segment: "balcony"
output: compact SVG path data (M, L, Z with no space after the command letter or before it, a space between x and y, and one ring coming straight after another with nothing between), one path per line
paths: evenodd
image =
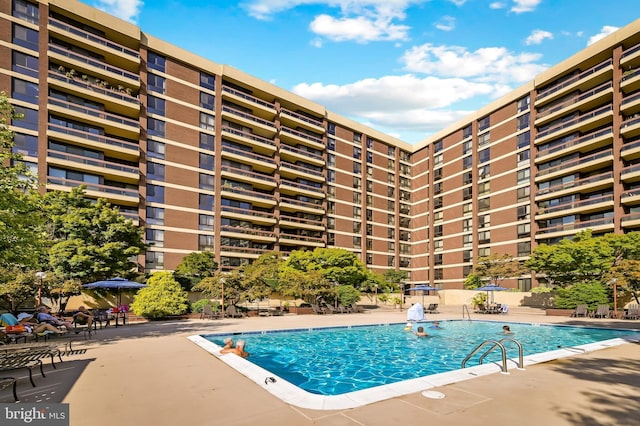
M607 105L594 111L589 112L568 120L551 128L545 130L537 134L535 140L536 145L571 133L577 131L584 133L588 131L612 122L613 116L613 109L612 105Z
M126 94L127 93L111 89L105 88L91 81L87 81L76 78L72 78L68 77L64 74L50 70L48 74L48 84L53 87L64 89L84 98L96 101L102 103L114 112L130 116L138 116L140 111L140 103L138 97Z
M240 208L228 206L221 206L221 215L225 217L248 221L250 222L263 224L268 225L273 225L277 222L272 212L266 212L255 210L251 210Z
M273 194L268 194L247 189L240 187L224 184L221 188L221 195L226 198L236 199L252 203L254 205L268 207L272 207L276 205L276 201Z
M626 115L630 115L637 112L640 112L640 92L627 96L626 95L623 99L620 105L621 112Z
M250 108L256 116L266 119L269 121L273 121L277 113L276 109L273 103L268 102L246 93L223 85L222 88L222 96L233 101L234 102Z
M620 131L623 136L628 138L633 137L640 135L640 113L638 113L633 116L629 118L622 123Z
M635 205L640 204L640 189L632 189L634 190L629 190L622 193L621 196L621 203L625 205Z
M324 238L290 234L280 233L278 239L280 244L287 245L294 245L316 247L324 247Z
M596 232L612 231L614 228L614 218L603 218L601 219L572 223L543 228L539 229L535 237L537 239L546 239L572 235L584 229L590 229Z
M47 190L57 190L68 191L68 189L84 185L86 194L89 198L104 198L112 202L123 205L137 206L139 202L139 194L137 190L88 183L83 181L79 181L63 178L47 176Z
M130 183L139 183L139 171L138 167L134 167L87 157L51 150L47 150L47 164L53 164L67 168L98 174L112 180L122 181Z
M48 46L48 53L52 59L56 59L60 62L79 72L84 72L91 74L100 75L109 80L113 80L128 86L138 88L140 87L140 82L139 75L116 66L107 63L94 58L75 53L64 48L50 43Z
M279 114L282 124L290 128L294 128L303 127L316 133L324 134L325 130L322 119L314 119L305 115L301 114L288 110L282 107Z
M271 174L275 171L276 167L275 161L272 157L253 152L250 150L245 150L223 145L221 154L223 158L227 158L241 163L250 164L254 170L257 170Z
M140 61L140 56L138 51L129 48L123 45L83 30L51 17L49 17L48 24L48 30L68 42L74 44L81 45L91 50L100 50L101 54L108 56L112 59L108 62L115 63L120 63L124 66L128 65L134 67L139 67Z
M636 212L634 213L628 214L621 217L621 226L625 228L636 228L640 227L640 213Z
M276 128L274 123L243 111L224 105L222 107L222 117L231 121L237 122L243 126L250 127L255 134L269 138L275 137L276 132Z
M545 88L537 93L535 104L537 106L550 102L568 92L576 90L586 90L596 85L603 83L611 78L613 70L613 59L609 59L591 68L586 70L571 78L562 82Z
M261 254L273 251L272 249L255 248L251 247L233 246L226 246L224 245L220 247L221 256L236 257L237 253L251 255L248 257L253 257L257 258ZM221 268L225 269L224 264ZM227 268L230 270L235 268Z
M604 196L551 206L543 207L539 207L534 220L545 220L554 217L591 213L604 210L612 210L614 206L613 199L614 201L613 195Z
M139 138L140 132L140 126L138 120L131 119L115 114L110 113L103 110L96 109L50 97L48 101L49 110L69 118L79 120L96 124L105 129L108 133L133 139Z
M624 50L621 56L620 63L623 67L625 65L632 60L640 58L640 43L639 43L634 46L631 47Z
M221 176L235 180L251 183L254 187L272 189L276 187L275 179L272 175L254 172L244 169L223 165L221 168Z
M324 189L320 187L316 187L300 183L287 179L282 178L280 184L280 191L283 193L293 194L295 195L299 194L317 198L324 198L325 196Z
M286 228L301 228L310 230L315 231L325 231L325 226L321 220L316 220L296 217L288 216L281 215L279 219L279 226Z
M625 160L630 160L640 158L640 140L634 140L636 141L626 143L622 146L621 151L621 157Z
M611 101L613 94L613 82L607 82L599 86L586 92L563 101L558 104L550 104L539 109L536 114L535 121L536 126L542 125L556 119L561 116L577 110L583 111L588 111L593 109L607 101Z
M538 190L534 200L537 202L552 198L556 198L576 193L588 193L612 187L614 182L613 177L613 172L607 172L601 174L584 178Z
M318 182L324 182L325 179L323 171L318 171L312 168L303 165L295 164L285 161L281 161L280 168L280 172L281 176L292 178L294 179L298 177Z
M640 180L640 164L635 164L622 168L620 175L620 179L625 182L634 182Z
M302 160L318 166L324 166L325 164L322 153L315 152L310 151L309 148L303 147L296 147L285 144L281 144L279 150L280 155L282 159L297 161L298 160Z
M265 153L270 156L276 151L276 145L273 140L248 132L244 132L234 128L226 126L222 126L222 136L229 139L252 147L255 152L260 152Z
M621 80L620 84L621 90L622 88L623 93L632 93L640 89L640 67L631 70L625 71Z
M221 236L242 239L246 239L256 241L275 242L276 240L275 233L272 231L266 231L247 227L225 226L221 226L220 230L221 232Z
M550 180L558 176L566 175L580 171L581 172L586 172L598 169L613 162L613 152L612 148L586 156L563 162L555 166L538 171L535 180L536 182Z
M320 151L324 151L325 147L322 138L319 138L300 131L294 130L287 127L281 126L279 133L279 137L283 140L292 145L301 144L309 146L315 149Z
M318 199L314 202L303 201L291 198L285 197L280 197L280 209L284 211L297 212L299 211L313 214L324 215L325 213L323 205L322 200Z
M539 150L536 156L535 161L537 164L547 162L553 159L576 152L587 152L600 147L606 146L611 144L613 139L613 130L612 127L610 127L569 140L562 144Z
M99 150L111 157L135 160L139 158L140 154L140 147L134 143L114 138L108 136L100 135L54 124L48 124L48 129L47 136L58 140L71 142L76 145Z

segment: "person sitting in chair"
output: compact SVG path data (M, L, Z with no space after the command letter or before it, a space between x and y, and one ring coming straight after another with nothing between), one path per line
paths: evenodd
M51 315L49 309L45 306L40 306L37 313L36 318L40 323L47 323L52 325L56 327L63 326L69 331L73 331L73 326L71 322L61 320Z
M85 307L81 305L73 314L74 322L81 325L86 325L91 328L94 318L92 314Z
M18 325L23 325L28 332L32 333L41 334L47 331L57 334L65 334L65 332L59 329L48 323L40 323L30 322L33 318L32 314L25 313L21 313L17 315Z

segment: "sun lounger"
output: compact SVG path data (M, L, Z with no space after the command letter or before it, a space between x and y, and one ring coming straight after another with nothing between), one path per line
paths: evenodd
M631 305L630 304L624 316L624 319L638 319L640 316L640 309L639 305L635 304Z
M606 318L610 317L609 306L605 304L602 304L597 307L596 311L593 316L595 318Z
M17 379L13 377L0 377L0 390L2 390L10 386L12 386L13 394L15 403L16 402L20 401L19 400L17 393Z
M439 305L438 303L431 303L424 309L424 313L433 314L437 314L440 312L437 310Z
M587 317L589 312L588 311L588 306L585 304L579 304L581 305L577 305L576 309L573 314L572 312L572 317Z

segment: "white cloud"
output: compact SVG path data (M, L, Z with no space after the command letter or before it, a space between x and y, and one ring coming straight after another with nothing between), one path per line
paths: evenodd
M506 4L503 2L498 1L490 3L489 7L492 9L501 9L506 8Z
M525 43L527 45L539 44L546 39L553 39L554 37L552 33L547 31L537 29L532 31L532 33L526 38Z
M465 4L467 0L449 0L450 2L459 7Z
M445 16L441 18L441 19L438 23L434 24L437 29L444 31L450 31L454 29L455 27L455 18L450 16Z
M590 45L602 39L619 29L619 27L609 26L603 26L600 31L601 32L589 38L587 45Z
M143 5L143 0L97 0L95 6L97 8L122 19L134 23L137 21L138 16Z
M310 25L310 30L314 33L334 41L341 41L352 40L363 43L370 41L389 40L404 40L408 38L409 27L400 25L394 25L387 20L382 19L378 20L371 20L362 16L354 18L343 18L337 19L327 15L318 15Z
M515 4L510 10L515 13L519 13L528 12L534 11L535 9L542 0L512 0Z
M409 71L441 76L467 78L472 78L477 81L507 84L512 83L522 83L530 80L536 75L547 67L536 62L541 58L541 54L524 53L516 54L509 52L505 47L493 47L481 48L471 52L462 47L454 46L435 46L430 43L408 49L401 59L404 63L405 69Z

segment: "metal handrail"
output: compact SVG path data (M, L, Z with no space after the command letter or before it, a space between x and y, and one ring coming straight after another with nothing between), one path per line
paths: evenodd
M501 344L506 341L510 341L515 343L518 347L519 350L518 369L524 370L523 359L523 348L520 342L512 338L503 338L497 343ZM484 359L495 347L495 345L494 345L482 355L479 359L479 364L482 364Z
M464 321L465 315L465 310L469 320L470 321L472 320L470 314L470 313L466 304L464 304L462 308L462 318Z
M481 349L487 345L491 344L495 345L487 351L487 353L498 347L500 348L502 356L502 374L509 374L508 372L506 360L507 360L506 355L506 350L504 346L499 341L491 340L486 340L480 344L462 361L461 368L465 368L466 362Z

